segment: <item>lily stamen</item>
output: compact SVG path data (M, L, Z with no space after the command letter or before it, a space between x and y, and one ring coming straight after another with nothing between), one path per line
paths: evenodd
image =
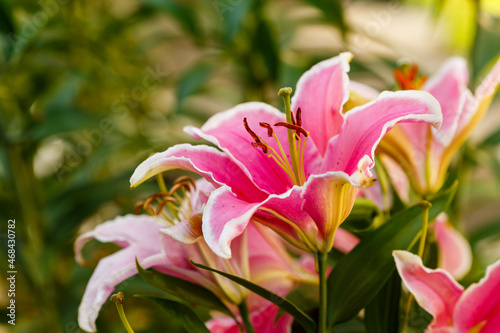
M297 125L291 124L284 122L279 122L273 125L277 127L281 126L284 127L288 128L286 129L290 129L294 130L297 136L300 137L300 134L304 135L304 137L306 137L308 136L308 132L301 127Z
M268 138L269 137L270 137L274 135L274 133L273 129L270 124L262 122L261 122L258 124L262 127L267 129Z

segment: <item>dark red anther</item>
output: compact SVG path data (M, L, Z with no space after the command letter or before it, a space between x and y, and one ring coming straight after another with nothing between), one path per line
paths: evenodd
M295 122L293 111L290 111L291 115L291 121L293 125L296 125L296 120Z
M247 121L247 120L246 116L243 120L244 126L246 130L252 137L255 141L255 142L260 143L260 141L258 137L250 128Z
M262 127L267 129L267 133L268 137L272 137L273 135L273 130L270 124L263 122L261 122L258 124Z
M282 126L295 131L297 135L303 134L305 138L306 137L308 136L307 130L306 132L302 127L284 122L279 122L274 125L275 126Z
M268 150L268 149L266 145L260 142L252 142L252 144L254 147L261 148L266 155Z
M302 123L301 116L301 110L300 106L297 110L296 117L296 122L295 124L300 127L301 127ZM293 117L292 118L293 120Z

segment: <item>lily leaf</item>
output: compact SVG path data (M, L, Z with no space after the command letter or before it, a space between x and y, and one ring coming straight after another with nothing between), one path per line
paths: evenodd
M161 290L169 294L173 295L190 303L213 310L216 310L229 315L234 318L233 314L227 308L213 292L201 286L179 278L154 271L144 270L136 259L136 264L139 274L144 281Z
M241 285L260 296L280 307L284 311L292 315L299 324L301 324L308 333L314 333L316 329L316 325L314 321L294 304L273 292L242 278L229 274L195 262L191 261L196 267L211 271L219 274Z
M422 209L419 205L415 205L395 215L371 234L366 236L356 248L340 260L331 273L328 279L327 319L329 327L335 324L344 322L354 317L371 301L384 285L396 268L391 251L400 249L407 250L416 239L421 229ZM430 200L432 206L429 212L429 220L431 221L448 206L456 190L456 182L452 187Z
M399 329L399 305L401 290L401 279L396 271L394 271L391 277L371 302L367 306L365 310L365 324L367 333L398 333Z
M134 295L136 296L153 302L159 306L172 318L176 320L182 324L185 329L189 332L200 333L208 333L210 332L201 319L195 314L191 308L181 303L176 302L168 299L144 295Z

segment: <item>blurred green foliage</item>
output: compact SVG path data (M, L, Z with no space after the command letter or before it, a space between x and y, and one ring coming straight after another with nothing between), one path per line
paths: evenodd
M101 222L132 211L135 203L156 190L151 182L132 192L128 187L128 180L136 165L151 153L188 140L181 130L185 124L199 125L212 114L244 101L257 100L280 106L276 93L281 86L294 86L299 76L313 64L352 47L358 33L368 40L379 41L384 35L367 33L350 23L347 13L354 3L378 10L394 4L384 1L296 0L268 2L261 0L177 0L100 1L90 0L0 0L0 165L1 275L6 273L6 228L8 219L16 219L17 319L15 332L80 332L76 323L78 305L92 270L74 264L73 243L77 235ZM474 21L473 43L467 51L471 56L471 67L475 75L500 52L499 17L485 13L477 6L477 12L488 18ZM398 60L391 56L382 56L368 47L358 48L358 52L367 56L352 61L352 77L368 77L380 88L392 88L391 70ZM164 323L161 310L141 299L128 298L125 308L136 332L176 330L175 324ZM488 166L498 174L500 169L499 157L493 153L500 141L496 132L475 149L469 149L460 161L470 170L482 165L476 161L484 156L491 160ZM472 188L465 180L461 185L457 208L464 196L490 202L498 200L498 196L483 190L494 185L479 183ZM318 31L319 47L301 47L303 29L309 27L326 30L336 42L323 45ZM98 321L98 329L103 332L122 332L114 307L105 305ZM470 236L473 245L500 234L498 224L489 224L483 229L478 229ZM153 290L135 276L121 285L128 295ZM117 248L99 246L97 252L89 245L90 265ZM0 287L0 316L5 319L6 291ZM477 269L469 275L472 282L486 263L476 261ZM500 183L498 178L495 184L496 194ZM175 178L175 172L166 176Z

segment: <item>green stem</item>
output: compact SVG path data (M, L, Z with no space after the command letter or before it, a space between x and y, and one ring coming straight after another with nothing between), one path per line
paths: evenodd
M247 333L255 333L255 329L253 327L249 314L248 308L245 300L238 305L238 306L244 325L245 329Z
M421 232L422 232L420 241L419 246L418 253L417 253L420 258L423 258L425 248L429 222L429 211L432 206L432 204L426 200L422 200L419 204L422 208L422 228Z
M298 162L297 153L295 145L294 133L293 130L288 128L287 130L288 136L289 147L291 162L293 168L296 184L300 185L299 173L298 168ZM284 102L287 123L292 124L291 106L290 101L290 97L292 92L292 88L288 87L280 88L278 95L282 97Z
M422 209L422 227L420 233L421 234L420 239L418 251L418 257L423 258L428 230L429 220L429 211L433 204L425 200L418 202ZM406 300L404 311L404 315L403 328L401 332L407 332L408 328L408 322L411 306L413 299L413 295L409 294Z
M327 266L327 259L328 253L317 252L317 259L319 279L319 312L318 333L326 333L326 323L327 301L327 276L326 272Z

